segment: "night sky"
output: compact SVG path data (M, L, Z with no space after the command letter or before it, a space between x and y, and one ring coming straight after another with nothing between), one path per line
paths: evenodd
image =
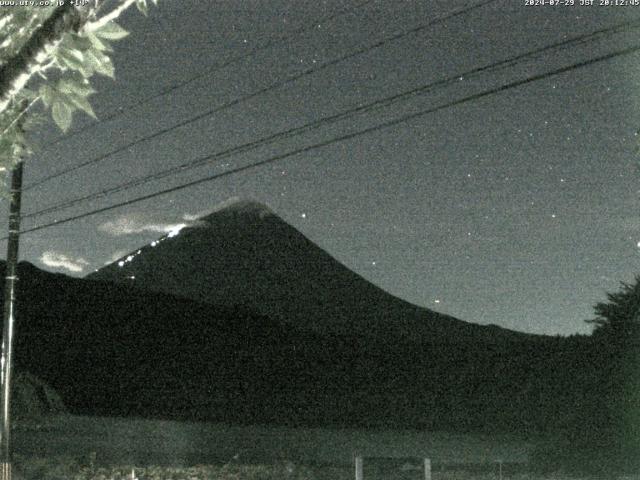
M635 152L640 119L640 52L606 60L421 116L412 120L162 196L22 236L21 258L48 270L82 276L235 197L262 202L345 265L386 290L413 303L477 323L492 323L522 331L563 335L590 331L584 320L593 317L592 306L639 272L638 157ZM459 75L457 81L385 108L353 116L333 124L64 210L23 220L24 229L51 222L238 167L455 101L483 91L640 44L640 28L632 28L473 77L465 72L580 35L640 17L640 6L526 6L524 0L499 0L393 40L381 41L482 1L304 0L163 1L146 18L133 8L120 19L131 35L115 45L116 82L100 77L92 104L101 119L122 108L123 114L93 126L90 118L78 114L70 131L85 129L51 146L61 135L49 120L31 132L37 150L24 169L26 185L88 160L326 62L380 42L380 46L130 148L93 165L26 190L22 201L25 214L236 146L442 79ZM132 109L137 102L196 76L200 77L181 88ZM224 69L215 66L245 56Z

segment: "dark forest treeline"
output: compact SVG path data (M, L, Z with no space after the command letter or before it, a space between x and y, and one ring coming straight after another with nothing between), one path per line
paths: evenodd
M540 451L540 461L551 468L560 465L577 472L598 473L609 479L615 473L640 470L640 276L631 284L623 283L620 291L608 294L607 302L597 303L594 308L595 318L589 322L595 325L593 334L586 339L586 347L572 373L578 376L585 395L576 397L576 410L572 420L561 426L555 433L555 442Z

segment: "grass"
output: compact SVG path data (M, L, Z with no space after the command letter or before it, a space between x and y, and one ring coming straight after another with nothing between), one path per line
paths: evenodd
M267 426L243 426L151 420L62 416L14 430L13 443L17 453L14 458L16 480L130 480L140 480L354 480L353 456L355 452L366 457L429 457L434 464L432 480L499 480L497 461L505 461L502 480L584 480L558 474L538 475L523 472L532 446L516 436L472 435L401 430L370 430L327 428L298 428ZM367 464L365 459L364 480L382 480L383 476L375 475L373 461ZM454 464L486 465L483 471L465 469L461 466L444 470L441 466ZM393 475L399 480L424 479L418 472L412 472L413 476ZM624 480L640 480L639 475Z
M246 464L267 464L288 460L301 465L327 465L350 466L355 453L370 457L428 457L435 463L447 463L490 464L498 461L523 463L527 461L532 446L521 438L508 436L383 429L367 430L352 428L299 428L279 426L245 426L221 424L117 418L63 416L50 419L38 429L17 429L12 437L17 453L27 456L87 455L92 451L97 452L98 461L107 464L166 465L223 464L236 455Z
M352 467L340 466L297 465L291 462L283 461L267 464L248 465L244 464L207 465L199 465L188 467L153 466L139 467L129 465L119 466L97 466L94 458L84 458L61 457L44 459L36 457L19 457L14 462L15 468L20 474L20 478L26 480L354 480L354 471ZM539 475L524 472L512 473L505 471L500 478L498 471L480 473L462 469L445 471L436 469L432 474L432 480L516 480L591 480L557 474ZM415 480L424 478L420 472L413 472L409 475L397 474L393 476L374 475L365 473L365 480L399 479L404 480ZM640 476L627 476L619 480L640 480Z

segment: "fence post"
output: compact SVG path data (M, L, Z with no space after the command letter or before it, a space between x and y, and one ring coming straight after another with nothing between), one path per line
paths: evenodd
M425 458L424 461L424 479L427 480L431 480L431 463L429 458Z
M361 456L356 456L355 459L355 480L363 480L363 457Z

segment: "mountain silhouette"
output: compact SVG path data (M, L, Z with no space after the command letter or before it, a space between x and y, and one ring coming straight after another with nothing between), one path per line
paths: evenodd
M214 305L243 305L256 312L318 333L338 335L361 335L368 338L398 337L407 340L438 343L450 342L521 340L527 335L496 327L472 324L411 304L384 291L347 268L262 204L249 201L236 201L181 230L165 236L85 277L89 279L131 284L141 289L167 293Z
M42 271L23 262L19 269L15 339L16 368L37 376L57 391L70 412L87 415L130 416L249 423L312 425L397 426L464 431L536 431L549 429L571 415L582 392L574 393L583 369L582 344L548 337L519 336L520 341L409 342L401 337L368 337L358 334L320 333L254 312L245 307L215 305L117 283L82 279Z

